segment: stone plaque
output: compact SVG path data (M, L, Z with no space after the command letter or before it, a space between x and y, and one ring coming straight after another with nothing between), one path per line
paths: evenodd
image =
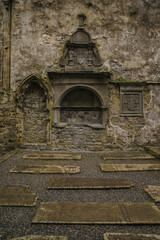
M137 87L133 86L131 87L125 86L121 86L120 90L121 110L121 116L143 116L143 110L142 93L142 87Z

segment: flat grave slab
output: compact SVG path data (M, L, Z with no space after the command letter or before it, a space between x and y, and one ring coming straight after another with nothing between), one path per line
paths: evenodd
M54 223L77 224L160 224L160 211L155 204L151 203L75 203L73 202L67 203L47 202L43 202L38 209L36 214L33 220L33 223L47 223L45 224Z
M81 160L81 155L64 154L63 154L26 154L22 157L28 159L28 158L30 159L41 160L39 159L46 160Z
M149 185L143 189L151 196L151 198L156 202L160 202L160 186L154 185Z
M150 146L144 148L147 150L147 151L155 156L160 159L160 147L148 147Z
M13 156L18 152L21 151L17 149L15 150L9 151L9 152L5 154L1 157L0 158L0 165L2 163L8 159Z
M100 167L102 171L108 172L112 172L127 171L153 171L157 170L158 172L160 169L160 164L100 164Z
M124 233L108 233L104 234L104 240L160 240L160 235L146 234L140 234Z
M22 173L45 174L61 173L71 173L69 174L79 173L80 171L80 167L78 166L64 166L50 165L18 165L16 166L10 170L10 172L15 173Z
M69 239L65 236L50 236L38 235L40 236L36 235L25 235L27 236L17 237L10 239L11 240L66 240Z
M155 157L149 154L145 153L132 153L128 152L130 153L120 152L122 153L108 154L102 155L102 158L105 160L133 160L135 159L140 160L151 159L155 159Z
M28 186L16 185L5 185L0 187L0 205L3 206L35 206L37 201L37 197L35 193L32 193Z
M49 183L48 189L99 189L118 188L129 188L133 186L133 185L129 180L123 179L104 179L86 178L52 178Z

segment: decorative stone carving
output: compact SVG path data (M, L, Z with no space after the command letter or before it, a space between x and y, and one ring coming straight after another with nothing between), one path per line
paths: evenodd
M120 90L121 100L121 116L143 116L143 112L142 95L142 87L132 86L133 87L125 86L121 86Z
M60 60L60 65L65 68L66 71L92 71L94 67L97 67L102 65L98 50L95 46L95 44L91 42L91 40L89 34L83 29L84 23L83 15L79 15L80 19L80 22L78 30L72 35L70 41L67 42L64 51L63 55Z

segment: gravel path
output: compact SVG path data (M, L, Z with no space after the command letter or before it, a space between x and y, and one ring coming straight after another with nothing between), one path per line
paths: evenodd
M28 185L32 191L38 195L38 201L37 206L42 202L94 202L98 203L109 202L149 202L153 203L153 201L145 191L143 188L148 185L160 185L160 172L156 171L132 172L101 172L99 165L101 163L160 163L159 159L151 160L103 160L101 157L102 153L82 153L82 161L72 160L35 160L23 159L22 156L27 153L39 153L39 151L24 150L19 152L4 162L0 166L0 185L13 184ZM103 234L106 232L138 233L153 234L160 234L160 225L89 225L41 224L31 224L32 220L36 212L37 207L4 207L0 207L0 235L2 235L2 239L26 235L66 235L69 240L99 240L103 239ZM115 178L113 179L121 178L131 180L135 186L129 189L85 190L47 190L49 181L53 176L58 177L68 177L75 178L73 177L102 178ZM9 171L16 165L22 165L20 164L53 165L72 165L81 167L81 173L73 174L32 174L10 173ZM160 203L155 204L160 208ZM41 151L41 153L45 153L45 151Z

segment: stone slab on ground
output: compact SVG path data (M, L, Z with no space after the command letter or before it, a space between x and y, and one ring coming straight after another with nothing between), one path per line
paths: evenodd
M16 154L16 153L20 151L21 150L17 149L15 150L9 151L9 152L5 154L1 157L0 158L0 164L7 160L8 159Z
M0 187L0 205L3 206L35 206L37 201L37 197L35 193L32 193L28 186L16 185L5 185Z
M26 235L26 236L11 238L13 239L7 239L10 240L65 240L69 239L65 236L50 236L36 235Z
M102 158L105 160L133 160L135 159L140 160L151 159L155 159L155 157L153 155L144 153L138 153L118 152L120 153L116 153L110 154L110 153L106 155L102 155Z
M154 170L160 171L160 164L100 164L100 167L102 171L108 172L112 172L129 171L156 171Z
M81 160L81 155L64 154L58 154L58 153L56 154L26 154L22 157L27 159L29 158L30 159L41 160L39 159L46 160Z
M61 173L71 173L69 174L79 173L80 171L80 167L78 166L66 166L50 165L18 165L11 169L10 172L15 173L22 173L45 174Z
M156 202L160 202L160 186L154 185L149 185L143 189L151 196L151 198Z
M133 186L133 185L129 180L123 179L108 179L100 178L102 179L90 178L52 178L49 183L48 189L99 189L118 188L129 188Z
M160 211L155 204L151 203L75 203L73 202L67 203L47 202L43 202L38 209L36 214L33 220L33 223L47 223L45 224L54 223L77 224L160 224Z
M146 151L150 152L149 153L154 155L155 157L160 159L160 147L151 147L147 146L149 147L145 147Z
M104 236L104 240L160 240L160 235L146 234L140 234L124 233L105 233Z

